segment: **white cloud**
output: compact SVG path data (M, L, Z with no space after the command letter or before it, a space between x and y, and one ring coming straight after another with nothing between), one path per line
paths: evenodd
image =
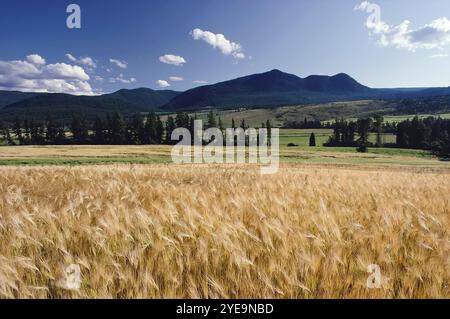
M7 90L16 90L26 92L68 93L76 95L92 95L93 91L88 81L90 78L84 69L78 66L61 63L50 64L46 65L44 59L36 54L27 56L25 61L20 60L8 61L0 61L0 89Z
M37 54L27 55L27 61L36 65L45 65L46 63L45 59L40 56L40 55Z
M98 81L104 81L104 78L100 76L96 75L98 76L95 76L95 80Z
M97 66L93 59L90 57L89 56L85 57L81 57L78 59L71 54L67 52L66 56L70 61L75 63L87 66L91 68L96 68Z
M450 44L450 20L444 17L434 20L430 23L416 29L410 29L411 22L406 20L397 25L389 25L381 19L381 14L380 7L376 4L365 0L353 9L363 11L371 14L366 22L366 27L375 35L379 38L378 43L383 47L392 47L414 51L418 49L435 49L442 48Z
M232 55L236 59L244 59L245 55L242 51L242 46L238 43L233 42L229 40L222 34L215 34L209 31L205 31L197 28L190 32L194 40L202 40L215 48L217 48L225 55Z
M84 69L79 66L75 66L63 63L57 63L55 64L51 64L47 66L47 70L49 74L56 78L67 79L74 79L82 81L88 81L90 78L88 74L84 71Z
M125 69L128 67L128 63L125 61L118 60L116 59L111 59L113 58L109 59L110 63L114 64L115 65L120 68Z
M433 58L445 58L449 56L449 55L445 53L440 53L442 54L434 54L429 57Z
M80 63L87 66L94 68L98 67L97 66L95 62L94 62L92 58L88 57L81 57L80 59Z
M175 76L171 76L170 78L169 76L169 80L174 82L179 81L184 81L184 78L183 77Z
M208 84L209 82L201 80L196 80L194 81L193 82L193 83L198 84Z
M157 82L156 80L157 85L161 88L165 88L170 87L170 85L167 81L163 80L158 80Z
M112 83L116 83L129 84L133 83L137 81L136 78L133 77L129 79L124 78L123 74L120 74L119 77L113 77L109 78L109 82Z
M78 61L77 60L74 56L69 53L67 53L66 56L70 61L74 62Z
M172 54L167 54L159 57L159 61L163 63L173 65L180 66L186 63L186 61L183 57L174 55Z

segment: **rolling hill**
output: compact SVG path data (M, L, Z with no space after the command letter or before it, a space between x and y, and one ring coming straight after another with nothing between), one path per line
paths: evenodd
M252 75L212 85L204 86L192 89L180 94L162 108L166 110L172 110L195 109L209 107L217 107L221 108L251 106L276 106L329 101L338 100L351 96L355 98L368 93L371 89L359 83L349 76L345 74L340 74L333 76L320 76L314 75L303 79L294 75L282 72L278 70L274 70L264 73Z
M178 95L161 108L168 111L195 110L210 108L262 107L269 107L324 103L342 101L371 100L395 100L409 98L450 95L450 88L423 88L401 89L375 89L362 85L344 72L333 76L313 75L303 78L277 70L273 70L265 73L251 75L228 81L192 89Z
M44 120L51 113L57 120L65 120L70 118L75 113L83 113L89 120L98 115L103 116L107 113L118 111L124 114L129 114L139 112L147 112L156 110L176 96L178 92L166 90L161 91L157 91L146 88L139 88L141 89L127 90L123 89L114 93L97 96L76 96L65 94L36 94L33 96L5 106L0 111L0 120L7 121L12 121L16 116L32 118L36 120Z
M10 104L14 103L30 98L39 94L40 93L27 93L16 91L1 91L0 89L0 109Z

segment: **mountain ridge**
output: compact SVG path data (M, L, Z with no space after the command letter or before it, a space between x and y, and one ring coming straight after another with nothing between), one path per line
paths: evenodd
M155 111L176 96L179 92L168 90L154 90L147 88L139 88L137 89L122 89L113 93L95 96L77 96L60 93L38 93L32 96L7 105L0 108L0 120L7 120L11 121L14 117L21 116L32 117L37 120L44 120L50 113L58 119L68 119L75 113L83 113L87 118L91 119L98 115L102 116L106 114L116 111L126 114Z
M303 78L275 69L270 71L246 76L231 80L225 81L188 90L178 95L168 103L162 107L165 110L180 110L192 108L246 106L265 106L285 104L298 104L305 103L316 100L321 100L325 101L336 98L339 96L351 94L366 93L371 89L361 84L345 73L340 73L333 76L313 75Z
M175 112L182 111L195 111L211 108L272 107L296 105L317 104L342 101L369 100L397 100L413 98L421 98L441 96L450 96L450 87L432 88L403 88L389 89L371 88L360 83L346 73L339 73L333 76L321 75L311 75L304 78L275 69L271 71L249 75L208 85L198 87L182 92L167 90L155 90L147 88L122 89L115 92L96 96L76 96L58 93L26 93L14 91L0 91L0 120L10 121L16 117L32 117L37 120L44 120L50 112L58 119L68 119L75 113L83 113L89 118L117 111L126 114L155 111Z

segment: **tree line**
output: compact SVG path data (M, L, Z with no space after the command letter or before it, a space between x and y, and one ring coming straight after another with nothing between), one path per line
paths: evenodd
M406 120L396 124L392 123L384 123L384 118L380 115L373 118L359 119L356 121L349 121L342 119L336 120L333 126L333 134L324 145L330 147L356 147L359 152L366 152L368 147L390 147L428 150L443 158L450 158L450 120L432 117L420 119L416 116L411 120ZM383 143L382 136L385 133L394 133L396 136L396 144ZM369 141L369 137L370 133L376 133L376 139L375 143Z
M178 128L187 128L194 137L194 122L197 118L197 114L192 116L184 112L179 112L175 116L169 115L164 122L159 115L151 112L147 115L135 114L127 118L117 111L103 118L97 117L92 121L87 120L82 114L74 114L69 122L55 121L50 114L45 122L38 122L33 120L16 118L12 125L0 122L0 137L7 145L139 145L162 144L173 144L177 142L171 140L172 132ZM204 122L202 129L219 128L223 133L225 129L221 117L217 118L215 114L211 111ZM232 118L232 129L241 128L247 131L249 127L244 119L238 124ZM272 124L268 121L261 124L262 128L267 128L270 136Z

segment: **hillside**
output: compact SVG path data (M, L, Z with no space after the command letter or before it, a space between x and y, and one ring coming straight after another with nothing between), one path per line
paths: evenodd
M232 80L195 88L180 94L161 108L168 111L189 110L197 110L211 108L265 107L271 107L307 104L314 104L345 101L370 100L401 100L401 99L450 95L450 88L419 88L397 89L375 89L362 85L344 72L333 76L313 75L303 78L277 70L264 73L251 75Z
M287 105L309 103L338 100L363 95L370 91L370 88L363 86L346 74L340 74L333 76L310 76L303 79L294 75L282 72L278 70L271 70L273 71L248 76L224 82L192 89L185 92L179 95L162 108L166 110L173 110L192 109L210 107L218 107L223 108L232 107L255 106L270 106Z
M51 113L58 120L65 120L71 118L72 114L77 113L83 113L87 118L91 119L98 115L103 116L107 113L118 111L125 114L154 111L178 94L178 92L172 91L157 91L145 88L131 90L121 90L114 93L98 96L74 96L66 94L39 94L31 97L3 107L0 111L0 120L6 121L10 121L17 117L23 117L32 118L36 120L44 120Z
M39 94L40 93L27 93L16 91L1 91L0 89L0 109L10 104L14 103L30 98Z

